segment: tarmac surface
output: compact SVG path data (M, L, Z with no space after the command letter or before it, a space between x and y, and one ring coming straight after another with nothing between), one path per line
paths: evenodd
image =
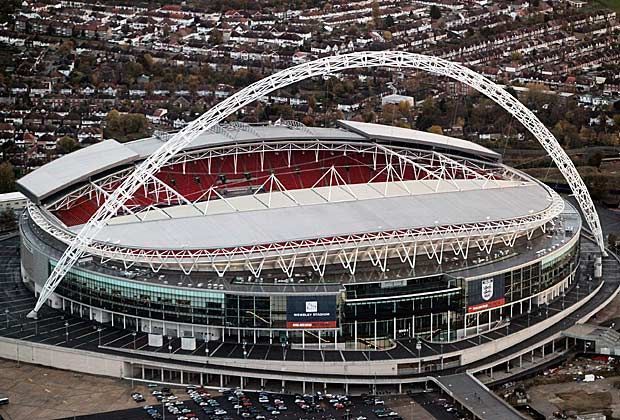
M384 405L370 406L364 404L361 397L350 397L353 404L349 409L348 413L343 409L336 409L325 399L318 403L325 412L313 413L305 413L294 402L295 397L290 395L270 394L270 400L277 398L282 399L287 409L282 411L277 415L270 414L259 402L257 393L247 392L244 394L249 397L253 404L258 410L260 415L264 415L267 420L322 420L347 418L354 420L360 416L369 419L376 419L373 409L380 407L389 408L395 411L402 419L430 420L437 419L441 420L446 419L455 420L455 416L447 412L441 406L437 411L439 417L432 415L425 406L421 405L408 396L391 397L384 399ZM75 417L82 420L147 420L151 418L142 407ZM186 400L187 395L184 389L173 389L174 395L183 400L184 406L191 410L201 420L214 419L205 414L199 405L190 399ZM235 420L245 420L234 407L233 403L229 401L226 396L213 397L227 413L219 418L228 417ZM153 404L153 408L162 414L162 407L160 402L158 405ZM176 415L166 414L166 418L176 419ZM390 416L387 420L393 419L398 416ZM67 420L74 417L66 417Z

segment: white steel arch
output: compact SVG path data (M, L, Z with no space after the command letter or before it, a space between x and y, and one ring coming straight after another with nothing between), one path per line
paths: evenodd
M477 73L459 64L436 57L400 51L367 51L326 57L289 68L269 76L250 85L219 103L173 136L135 169L133 173L111 194L76 236L55 267L42 289L34 309L27 316L34 317L66 274L77 261L105 225L143 183L150 179L180 151L202 133L211 129L238 110L273 91L312 77L330 75L344 70L357 68L382 67L417 69L448 77L470 86L488 97L508 111L533 134L556 164L570 186L602 252L605 253L603 236L598 215L585 185L573 163L552 134L527 107L496 84Z

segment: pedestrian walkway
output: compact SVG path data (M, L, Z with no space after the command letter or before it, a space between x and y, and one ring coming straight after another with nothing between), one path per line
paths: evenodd
M436 381L446 393L473 414L477 419L484 419L521 420L526 418L519 413L496 395L472 375L468 373L462 373L441 377L437 377Z

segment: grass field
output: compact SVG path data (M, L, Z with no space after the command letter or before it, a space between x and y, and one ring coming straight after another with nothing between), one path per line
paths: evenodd
M600 6L612 9L618 12L620 12L620 0L596 0L592 3L596 4L600 5Z

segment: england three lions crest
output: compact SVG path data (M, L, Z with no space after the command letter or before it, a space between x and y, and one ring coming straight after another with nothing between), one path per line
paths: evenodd
M483 300L487 301L492 298L494 292L493 279L483 279L481 283L481 295Z

